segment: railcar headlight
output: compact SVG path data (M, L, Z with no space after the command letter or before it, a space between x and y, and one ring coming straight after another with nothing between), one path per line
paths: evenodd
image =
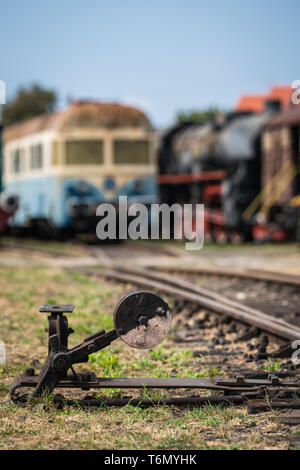
M3 211L9 214L13 214L17 209L19 205L19 197L11 193L3 192L0 196L0 206Z
M115 179L112 177L107 177L103 182L103 186L105 190L111 190L115 189L116 185Z

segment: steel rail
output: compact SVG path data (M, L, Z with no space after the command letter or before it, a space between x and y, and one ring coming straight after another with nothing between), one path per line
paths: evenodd
M199 406L217 404L228 405L249 403L250 399L256 398L257 392L244 394L228 396L212 395L205 397L179 397L155 398L151 399L143 398L123 398L99 399L95 398L78 400L74 400L64 399L65 400L54 399L54 402L58 404L70 406L77 405L85 407L88 406L95 407L108 406L121 407L130 405L133 406L145 407L160 406L168 406L172 405L177 406Z
M112 269L101 269L81 268L80 271L87 274L101 276L107 278L114 279L121 282L130 283L147 288L155 289L168 295L175 296L220 314L231 318L246 325L253 326L281 340L287 341L292 341L300 338L300 332L298 328L293 325L288 323L284 324L280 324L271 317L267 315L265 317L256 316L245 311L232 307L221 302L187 290L183 287L172 286L165 282L163 275L160 281L147 278L145 276L130 274Z
M165 272L175 272L189 274L209 275L216 276L233 277L257 280L258 281L274 282L285 285L289 285L297 287L300 287L300 276L284 273L279 273L271 271L251 268L205 268L177 266L176 265L168 266L158 266L152 265L147 267L156 271Z
M171 276L165 275L164 274L163 279L169 284L177 287L186 289L186 290L194 293L199 294L223 303L229 306L246 312L252 315L265 319L270 320L270 317L277 324L289 327L292 325L291 324L283 320L273 317L261 311L248 306L239 302L235 301L213 291L191 283L183 279L177 279ZM162 279L161 274L145 269L129 268L122 266L118 267L119 271L127 273L146 277L150 279L161 281ZM300 328L295 326L295 331L298 331L300 334Z
M291 327L291 324L283 320L272 317L257 309L255 309L242 303L235 301L206 288L191 283L183 279L177 279L172 276L164 275L163 280L168 282L168 284L181 288L183 287L188 291L208 297L229 306L259 317L267 320L268 321L272 318L274 322L284 326ZM116 269L122 272L132 274L149 278L154 280L161 281L162 279L161 273L154 272L153 269L131 268L114 263L107 267ZM300 332L300 328L295 326L295 331ZM97 252L95 251L93 253L97 258Z

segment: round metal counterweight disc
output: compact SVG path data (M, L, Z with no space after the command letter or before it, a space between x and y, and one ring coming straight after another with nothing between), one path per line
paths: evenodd
M135 292L123 298L119 303L114 312L114 325L120 338L127 344L133 347L144 349L151 348L161 343L166 337L171 328L172 316L168 304L162 300L159 296L148 292Z

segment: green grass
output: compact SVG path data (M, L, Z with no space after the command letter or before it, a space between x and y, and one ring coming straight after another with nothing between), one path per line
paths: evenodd
M104 377L120 377L121 373L124 368L119 361L119 357L110 350L108 348L91 355L89 358L89 362L92 366L93 370L101 371L101 375Z
M275 371L279 371L282 369L282 365L280 361L279 360L273 361L272 358L269 357L268 359L268 363L260 367L261 370L269 371L271 372Z

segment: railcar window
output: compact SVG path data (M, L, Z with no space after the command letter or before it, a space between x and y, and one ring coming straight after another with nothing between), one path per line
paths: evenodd
M66 163L69 164L81 165L84 164L99 164L103 163L103 141L99 140L91 140L87 141L83 140L78 140L74 141L66 141Z
M42 168L43 164L43 149L41 144L39 144L31 146L31 168L33 169L37 169Z
M12 172L14 173L18 173L22 170L23 166L23 151L19 149L18 149L12 152Z
M150 155L149 142L145 140L114 140L114 163L119 164L148 164L150 161Z
M52 147L52 164L54 165L58 165L59 163L59 146L58 142L53 142Z

